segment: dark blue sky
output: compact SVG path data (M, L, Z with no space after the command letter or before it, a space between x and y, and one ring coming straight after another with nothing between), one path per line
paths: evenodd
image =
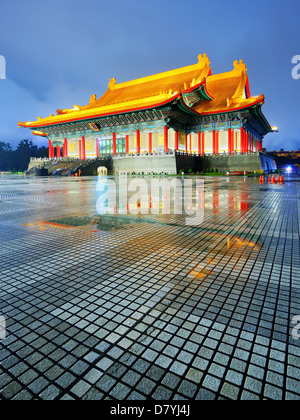
M77 104L86 105L91 95L96 93L99 98L106 91L110 78L115 77L120 82L196 63L199 53L207 53L211 61L213 73L232 71L234 59L243 59L247 66L250 79L250 89L253 96L265 93L266 101L263 111L270 123L280 127L280 134L269 134L265 139L265 147L270 150L282 148L287 149L300 149L299 122L300 81L292 78L292 58L300 53L300 42L299 26L300 0L252 0L248 2L237 0L180 0L112 0L108 1L96 0L53 0L49 2L12 0L1 4L0 27L0 55L5 56L7 80L0 80L0 141L9 141L15 146L22 138L31 138L31 132L17 127L18 121L35 120L37 116L44 117L56 112L56 108L69 108ZM34 141L43 145L43 139L34 137Z

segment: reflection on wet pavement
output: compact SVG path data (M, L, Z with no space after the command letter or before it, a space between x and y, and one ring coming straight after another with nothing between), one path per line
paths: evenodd
M130 194L124 201L118 178L109 178L116 186L117 201L111 206L109 214L99 214L99 184L106 181L95 178L72 179L0 177L1 282L0 297L0 316L6 317L7 339L0 342L0 398L5 399L158 399L299 399L299 342L291 336L291 319L300 313L300 295L299 232L300 220L299 195L300 181L294 178L282 185L260 185L257 178L205 178L202 194L193 193L192 202L186 205L186 190L172 192L171 198L163 194L159 198L149 190L146 196ZM190 210L198 207L205 215L199 224L189 225L183 209ZM151 179L144 177L144 181L150 187Z

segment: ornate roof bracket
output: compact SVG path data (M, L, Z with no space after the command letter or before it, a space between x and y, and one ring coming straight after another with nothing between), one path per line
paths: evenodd
M199 86L198 86L192 90L186 91L187 92L182 92L182 97L186 105L191 108L198 103L206 100L210 101L214 99L208 92L206 87L206 83L203 83Z

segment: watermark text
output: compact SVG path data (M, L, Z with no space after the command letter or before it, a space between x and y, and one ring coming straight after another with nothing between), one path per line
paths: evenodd
M300 78L300 55L295 55L292 59L292 63L294 66L292 70L292 76L294 80L299 80Z
M136 178L129 180L125 174L119 177L119 181L109 180L99 180L97 187L98 197L96 206L98 214L103 215L107 214L114 215L139 215L181 215L185 216L185 224L188 226L198 226L202 224L204 220L204 181L200 179L195 180L189 179L181 180L177 178L171 179L152 179L147 181L142 178Z
M298 340L300 339L300 315L296 316L295 316L292 321L292 324L295 325L295 326L292 331L292 335L293 339Z
M6 60L4 56L0 55L0 79L5 80L6 78Z

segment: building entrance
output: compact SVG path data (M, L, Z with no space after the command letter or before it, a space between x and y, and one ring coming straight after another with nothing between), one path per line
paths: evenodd
M100 155L109 155L113 154L113 142L112 138L107 140L100 140L99 143L99 151ZM125 154L126 152L126 138L116 139L116 153L119 154Z

